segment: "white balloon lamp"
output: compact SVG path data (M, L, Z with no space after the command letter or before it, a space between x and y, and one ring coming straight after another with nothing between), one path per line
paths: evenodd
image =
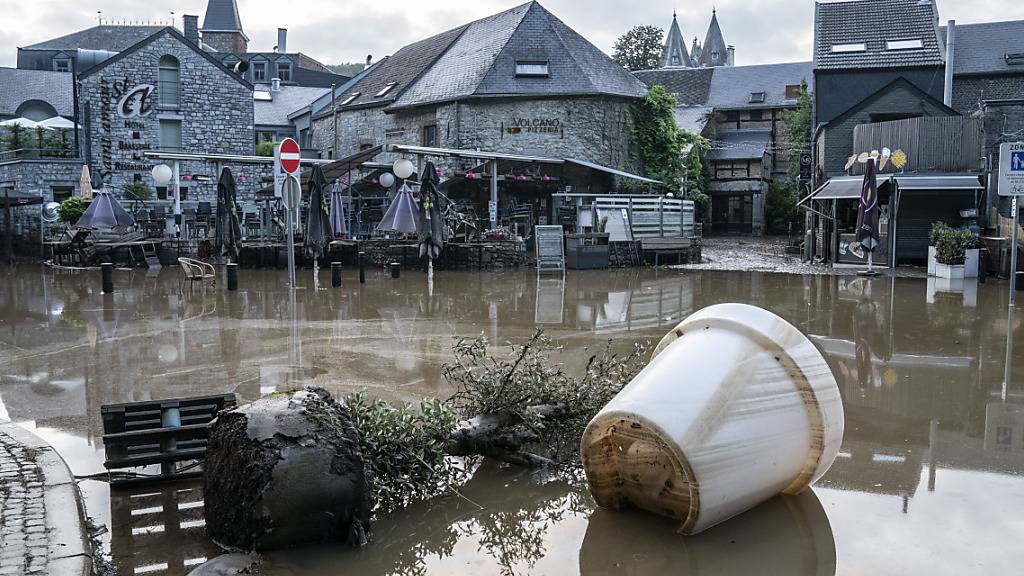
M389 188L393 186L395 182L395 176L390 173L385 173L379 177L379 182L384 188Z
M158 186L164 186L168 184L173 176L173 172L171 167L165 164L159 164L152 169L152 175L154 180Z
M415 167L411 161L403 158L394 162L393 169L394 175L402 180L410 178L415 171Z

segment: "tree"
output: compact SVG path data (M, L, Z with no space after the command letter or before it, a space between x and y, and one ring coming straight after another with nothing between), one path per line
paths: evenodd
M788 176L793 190L798 190L798 185L800 165L800 154L811 150L812 103L809 93L807 80L803 78L798 94L798 108L784 111L782 117L785 127L784 133L789 150L788 155L789 165Z
M613 59L621 65L630 71L654 69L660 67L664 33L661 28L649 25L641 25L633 28L615 41Z
M274 150L279 143L271 140L261 140L256 146L255 151L257 156L269 157L274 155Z
M349 77L353 77L364 70L366 64L360 63L340 63L342 64L326 65L333 73Z

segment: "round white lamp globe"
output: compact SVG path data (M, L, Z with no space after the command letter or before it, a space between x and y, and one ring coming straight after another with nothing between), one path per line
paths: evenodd
M415 167L411 161L403 158L394 162L393 169L394 175L403 180L411 177L415 170Z
M152 169L152 176L157 185L164 186L169 183L173 175L172 168L165 164L159 164Z
M395 176L390 173L385 173L379 177L379 182L384 188L389 188L394 185L395 181Z

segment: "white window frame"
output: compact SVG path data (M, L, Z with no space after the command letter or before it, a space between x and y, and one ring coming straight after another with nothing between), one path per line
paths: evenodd
M269 63L265 60L251 60L252 76L253 82L268 82L268 69L267 64ZM256 72L257 66L261 66L263 75L261 78L257 78Z
M351 103L361 96L361 92L353 92L344 100L338 106L345 106Z
M61 72L71 72L71 58L66 56L61 56L53 59L53 67L54 71ZM62 64L66 66L66 69L60 69Z
M550 77L549 60L524 60L515 60L515 77L526 77L541 78Z
M867 49L865 42L860 42L858 43L851 43L833 44L831 47L831 53L850 53L865 52Z
M291 60L281 60L275 62L276 77L282 82L292 82L294 78L294 66ZM288 76L286 79L282 73L282 68L286 68L288 72Z
M886 40L886 50L904 50L923 49L924 45L922 40L917 38L912 38L908 39L904 39Z
M385 96L393 89L397 86L398 82L390 82L383 87L380 91L375 94L374 98L380 98Z

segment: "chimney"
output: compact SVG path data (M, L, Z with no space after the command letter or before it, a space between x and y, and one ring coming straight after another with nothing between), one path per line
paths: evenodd
M955 43L955 20L949 20L947 25L946 36L946 46L945 77L944 94L943 103L948 106L952 105L953 82Z
M367 55L366 60L365 68L369 68L372 64L372 55Z
M278 36L276 51L281 54L287 53L286 47L287 39L287 29L283 28L278 28L277 34Z
M730 44L727 48L727 57L726 66L731 66L729 67L735 66L735 47Z
M281 88L281 82L280 78L271 78L271 91L274 92L279 92Z
M183 32L186 39L198 45L200 41L198 23L198 15L183 15Z

